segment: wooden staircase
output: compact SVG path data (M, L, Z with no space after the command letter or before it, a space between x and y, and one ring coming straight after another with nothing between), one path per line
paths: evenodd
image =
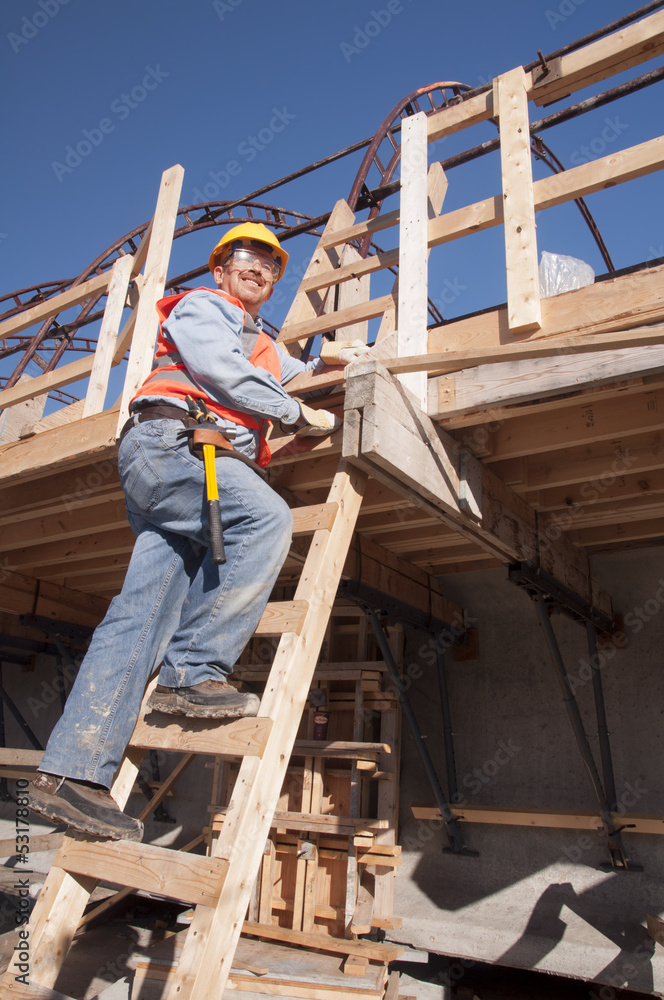
M122 808L128 799L146 747L243 757L233 795L210 858L125 841L113 842L78 835L65 837L33 912L29 930L32 959L29 986L17 981L11 966L2 983L2 996L35 996L32 985L52 989L94 887L100 879L186 901L196 907L171 988L173 997L222 996L279 797L361 503L366 476L341 462L325 505L296 512L299 524L309 523L312 538L293 601L268 605L258 630L264 634L281 634L257 718L217 723L199 719L183 726L143 712L111 792Z

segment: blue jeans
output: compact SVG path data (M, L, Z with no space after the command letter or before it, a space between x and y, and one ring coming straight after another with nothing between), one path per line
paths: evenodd
M213 566L209 555L204 463L190 453L179 420L156 420L139 424L129 431L120 445L118 462L129 522L137 538L121 594L113 599L106 616L96 630L62 715L51 735L40 767L43 771L110 786L134 727L146 684L157 663L162 662L158 682L169 687L192 686L208 679L225 680L256 627L289 548L293 520L287 504L250 467L231 457L218 457L216 464L227 563Z

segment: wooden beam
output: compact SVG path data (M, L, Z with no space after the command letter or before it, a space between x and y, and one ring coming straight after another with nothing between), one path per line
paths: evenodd
M102 293L106 291L110 280L110 271L95 276L80 284L74 286L62 293L17 314L0 324L0 340L4 340L9 336L17 334L43 320Z
M513 352L508 349L514 340L508 326L506 306L479 315L450 322L429 332L427 367L445 366L445 356L454 357L456 369L469 367L461 361L465 350L476 364L518 358L523 347L558 349L559 353L588 350L589 338L612 332L620 334L612 342L596 340L592 347L602 350L625 346L631 329L662 322L664 318L664 265L658 265L542 300L542 330L517 344ZM642 329L634 343L658 342L662 331Z
M93 628L97 626L106 613L108 601L49 583L44 582L6 570L0 576L0 610L16 615L31 614Z
M658 56L664 51L664 12L658 11L609 35L561 57L555 61L555 69L550 75L542 77L541 70L536 68L532 73L529 85L529 96L539 105L550 104L578 90Z
M664 371L664 345L652 344L641 347L621 348L611 351L582 353L571 356L536 358L519 361L508 361L485 365L429 380L428 414L433 419L447 418L500 405L512 404L591 387L617 382L621 376L640 376ZM664 340L664 325L661 334Z
M460 507L459 443L436 427L424 413L417 412L395 380L373 361L348 374L344 434L344 456L424 509L501 561L533 561L584 598L604 610L610 609L610 600L592 580L586 555L562 537L556 539L549 533L539 531L535 513L520 497L486 467L479 466L478 502L480 519L469 516Z
M494 105L498 110L500 126L500 145L508 307L508 327L514 334L540 329L541 321L537 248L528 109L525 73L520 66L494 80Z
M427 349L427 290L428 286L427 247L427 144L426 117L422 111L403 121L401 149L401 183L400 198L397 356L425 354ZM401 376L402 384L413 393L421 409L426 409L427 377L424 371Z
M505 808L494 806L465 805L450 807L453 816L461 822L533 827L552 829L603 830L602 821L596 812L574 812L562 810ZM664 818L660 815L612 813L612 817L618 827L627 827L627 833L664 834ZM415 804L411 807L414 818L422 820L439 820L442 824L442 816L436 806Z
M660 469L662 465L661 432L618 437L614 440L589 444L583 446L563 449L550 455L536 455L496 462L492 467L494 472L521 494L534 490L553 487L567 487L572 484L585 484L586 496L592 496L598 480L601 486L623 475Z
M427 124L428 142L434 142L448 135L470 126L487 120L494 115L493 92L489 90L444 108L434 114L427 117Z
M134 262L132 255L125 255L117 260L113 266L108 290L107 301L99 333L82 415L83 417L103 411L108 384L108 380L122 315L127 299L128 288Z
M180 165L176 165L163 172L145 264L145 279L140 292L140 299L137 307L135 324L120 405L116 433L118 435L127 418L129 402L150 371L158 328L158 320L155 308L157 300L163 295L184 172Z
M45 432L29 439L0 446L0 482L3 486L42 478L50 471L60 473L67 468L76 468L97 461L114 460L116 455L115 435L117 420L117 411L111 410Z
M511 458L553 452L557 450L605 441L615 440L619 436L626 437L633 434L664 429L664 388L607 400L599 398L593 402L577 404L572 399L566 408L489 424L457 431L457 438L474 453L479 446L486 463Z

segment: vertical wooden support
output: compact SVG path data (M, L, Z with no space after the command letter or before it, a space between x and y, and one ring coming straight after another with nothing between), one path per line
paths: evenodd
M150 371L158 328L158 320L155 308L156 303L163 295L184 172L180 165L175 165L163 173L153 224L145 267L145 278L140 297L120 408L118 424L118 435L127 418L129 402Z
M129 282L134 261L133 255L125 255L117 260L113 266L104 313L100 329L82 415L86 417L103 411L108 384L108 380L122 315L126 303Z
M435 161L429 168L427 175L427 209L428 219L436 218L441 212L448 184L446 176L441 164ZM391 293L394 304L386 309L376 337L376 342L380 342L396 329L396 310L398 297L399 279L397 275ZM431 250L427 249L427 260Z
M344 282L337 286L336 312L351 306L369 301L370 297L370 273ZM366 343L368 339L368 319L336 331L335 340L351 340L359 339ZM340 266L346 266L362 259L355 248L347 244L342 247Z
M500 144L505 236L508 319L509 329L515 333L540 329L541 321L536 233L526 77L523 67L518 67L498 77L494 82L494 105L498 110L500 129Z
M404 120L402 127L401 160L401 189L399 239L399 268L397 357L427 353L427 221L427 121L425 113L421 112ZM423 411L427 411L427 372L414 372L398 376L400 380L417 398Z

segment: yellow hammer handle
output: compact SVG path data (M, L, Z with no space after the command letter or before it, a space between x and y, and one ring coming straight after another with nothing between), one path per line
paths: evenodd
M211 444L203 444L203 451L206 478L207 500L218 500L219 496L216 476L215 453L215 446Z

